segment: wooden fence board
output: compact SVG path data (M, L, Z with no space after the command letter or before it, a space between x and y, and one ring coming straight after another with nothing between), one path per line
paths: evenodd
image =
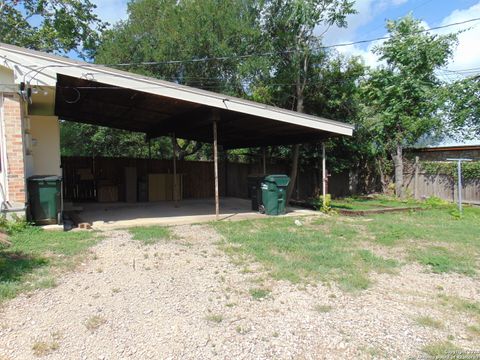
M418 199L433 196L449 201L457 201L458 192L457 183L454 179L446 175L441 174L431 175L421 171L418 172L417 194L415 194L415 178L414 173L408 173L404 174L407 191ZM477 180L463 181L462 198L465 202L480 203L480 179Z

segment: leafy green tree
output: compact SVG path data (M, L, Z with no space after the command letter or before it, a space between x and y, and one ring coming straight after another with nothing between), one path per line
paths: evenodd
M444 111L447 115L448 128L451 134L455 134L461 138L471 139L476 137L480 137L480 76L471 77L454 82L445 87L445 106Z
M271 49L273 55L268 59L269 64L262 80L272 93L271 99L274 104L281 107L294 109L299 112L305 113L305 91L307 87L316 63L322 62L326 54L321 47L321 36L315 34L315 30L320 26L329 27L333 25L345 28L347 15L354 13L353 5L355 1L343 0L269 0L264 3L262 11L264 19L262 30L264 47ZM287 194L287 199L290 199L297 176L300 145L296 144L292 149L292 170L290 176L291 180Z
M0 41L15 45L50 52L59 52L66 53L74 49L81 57L92 56L99 39L99 32L103 30L106 24L101 21L93 11L96 6L89 0L2 0L0 4Z
M387 21L387 28L391 37L381 45L376 47L374 51L385 64L377 69L370 72L368 81L364 85L363 91L365 102L365 127L370 131L375 144L380 150L390 155L394 165L396 196L404 196L403 185L403 150L405 146L411 146L424 136L441 131L444 125L441 109L443 105L442 88L442 83L435 74L437 70L447 65L456 42L456 35L434 35L426 32L420 21L409 15L397 21Z
M356 126L353 137L335 137L326 142L327 158L327 168L330 173L350 172L358 177L359 191L367 192L377 189L370 187L376 182L370 180L377 177L377 171L378 161L382 161L383 157L379 155L372 143L370 134L363 125L361 119L362 99L359 85L364 79L367 69L360 57L346 57L338 54L334 51L329 51L321 64L316 64L309 79L308 85L305 91L305 106L306 112L331 119L352 124ZM302 146L301 157L301 166L306 168L321 167L321 147L317 144L306 144Z
M171 158L172 152L172 145L169 139L165 138L153 140L150 145L145 141L145 135L142 133L137 133L116 129L73 122L61 122L60 126L61 134L61 154L64 156L96 156L119 157L144 158L151 156L154 158Z
M195 87L238 96L245 96L244 82L245 76L253 67L246 68L242 56L258 50L254 45L259 37L258 24L258 6L255 0L238 1L234 0L187 0L183 1L169 0L133 0L128 5L128 19L115 25L112 29L105 32L95 60L99 63L114 64L120 63L137 64L148 62L161 62L156 65L134 65L121 67L127 70ZM178 141L179 159L201 152L202 144L192 141Z

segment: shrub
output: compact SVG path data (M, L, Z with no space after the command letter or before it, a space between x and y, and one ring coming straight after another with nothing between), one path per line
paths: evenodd
M430 196L432 197L427 198L425 202L425 204L433 208L438 207L450 205L450 203L440 198L435 196Z
M14 235L14 234L23 232L31 227L31 225L24 217L20 217L16 215L13 215L11 220L7 219L6 216L0 216L0 232L4 232L9 235Z
M313 204L316 210L320 210L326 212L327 212L330 210L331 206L331 194L326 194L326 202L324 207L323 200L323 195L319 195L316 199L315 197Z

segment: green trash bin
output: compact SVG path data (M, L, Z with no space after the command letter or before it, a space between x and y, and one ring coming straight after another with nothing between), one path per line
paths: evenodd
M58 176L35 176L28 178L28 190L29 206L30 220L39 225L53 224L57 224L61 223L61 213L62 209L61 188L62 179Z
M269 175L264 178L261 186L262 190L262 197L263 209L266 215L278 215L285 214L286 210L286 198L287 188L290 181L289 177L286 175Z

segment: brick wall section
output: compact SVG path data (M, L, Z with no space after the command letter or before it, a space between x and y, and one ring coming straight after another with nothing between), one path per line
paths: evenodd
M5 129L7 164L7 176L9 200L12 203L20 203L22 204L26 202L25 179L24 144L21 101L18 95L5 95L3 99L3 109Z

